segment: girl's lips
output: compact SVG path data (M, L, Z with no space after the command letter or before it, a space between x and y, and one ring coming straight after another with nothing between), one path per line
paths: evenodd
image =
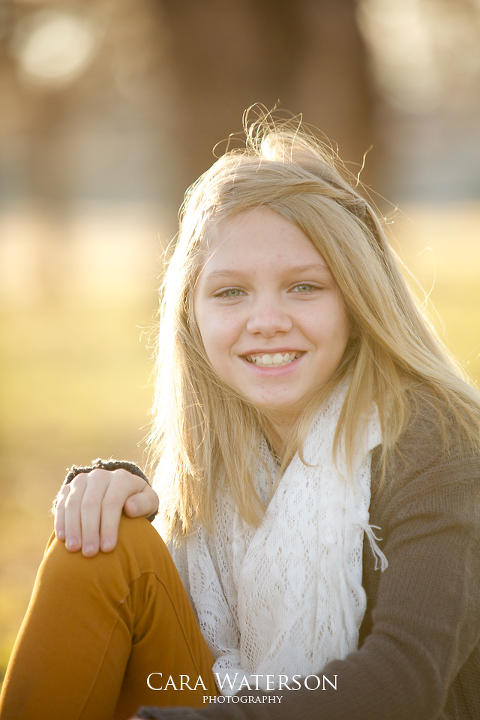
M245 355L246 360L251 363L263 367L276 367L285 365L294 361L302 354L301 351L272 351L270 352L262 352Z
M272 362L277 353L265 353L257 355L240 356L245 363L253 371L260 374L276 375L290 372L294 370L306 353L301 351L288 353L289 357L286 361L285 359L279 362L279 357L276 358L277 362ZM263 361L257 362L252 358L260 357ZM270 358L267 357L267 362L265 362L265 355L270 356ZM283 353L283 359L287 353Z

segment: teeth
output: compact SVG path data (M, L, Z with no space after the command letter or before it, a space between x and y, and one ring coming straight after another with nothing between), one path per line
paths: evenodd
M268 353L250 356L246 356L246 359L250 362L262 366L278 366L287 364L295 360L299 357L300 353L293 352L291 353L276 353L272 355Z

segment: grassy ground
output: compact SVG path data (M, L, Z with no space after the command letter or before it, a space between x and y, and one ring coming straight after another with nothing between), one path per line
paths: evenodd
M0 420L1 454L0 489L2 500L0 514L0 570L2 591L0 595L0 663L5 666L26 607L36 571L52 526L49 508L69 465L87 463L96 457L125 457L142 464L142 441L147 431L148 414L151 396L149 355L139 326L149 322L153 309L144 305L112 308L73 307L57 304L4 313L1 318L0 341L0 376L2 380L2 412Z
M4 668L28 602L36 571L52 524L49 508L69 464L87 462L98 456L126 457L142 464L141 442L146 433L151 396L150 361L141 327L149 324L154 311L151 289L142 300L136 299L107 306L84 303L78 295L75 304L57 301L25 306L11 306L0 315L0 367L2 412L0 419L0 485L1 499L0 522L0 669ZM410 220L399 214L393 226L400 254L419 278L423 287L430 295L445 326L444 338L448 346L455 351L474 379L480 379L480 208L472 206L455 208L406 208Z
M394 246L409 269L415 276L428 299L429 316L442 340L453 354L458 358L465 371L477 384L480 379L480 204L467 204L455 206L433 207L406 207L403 214L397 217L391 227L395 235Z

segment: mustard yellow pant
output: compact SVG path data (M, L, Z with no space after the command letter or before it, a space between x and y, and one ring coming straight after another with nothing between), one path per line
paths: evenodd
M124 720L133 716L140 705L179 705L202 706L204 696L217 694L211 669L213 660L199 628L178 573L159 534L146 519L131 519L123 516L120 524L118 545L113 552L86 559L79 553L71 554L52 535L39 571L30 604L10 661L0 701L0 720Z

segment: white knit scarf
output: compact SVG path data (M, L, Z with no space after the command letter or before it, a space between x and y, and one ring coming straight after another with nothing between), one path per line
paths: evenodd
M252 528L242 519L228 491L218 493L215 511L215 532L212 536L201 527L171 552L196 612L201 630L215 659L213 671L224 694L234 693L245 680L266 688L266 675L272 675L277 686L279 675L304 676L318 672L331 660L343 658L357 648L359 628L366 608L366 596L362 584L363 535L365 531L382 570L387 566L386 559L377 546L369 521L371 450L382 442L377 411L368 418L364 446L356 454L352 478L347 478L342 451L335 464L332 457L333 437L346 390L344 385L335 391L313 421L304 445L305 465L297 455L291 461L270 500L272 477L276 478L277 466L265 443L260 450L268 471L259 464L256 474L257 492L268 506L260 527Z

